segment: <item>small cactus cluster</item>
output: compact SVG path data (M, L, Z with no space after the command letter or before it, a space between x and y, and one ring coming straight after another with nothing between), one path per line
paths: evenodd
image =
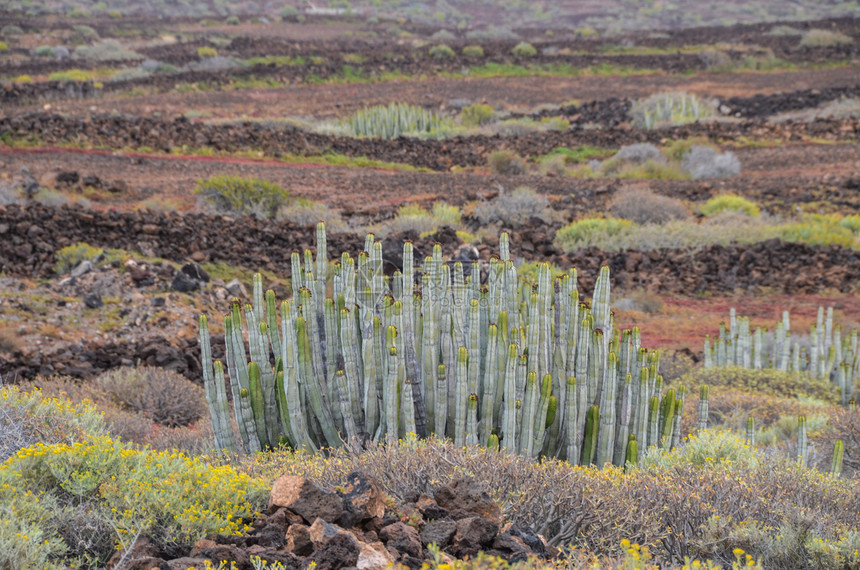
M317 227L317 253L292 254L292 299L277 304L272 290L264 293L260 276L254 278L253 303L242 307L236 299L224 321L227 370L240 441L235 438L228 411L224 365L213 360L207 318L200 316L203 375L218 449L252 452L284 444L312 451L370 440L383 441L415 435L450 438L458 445L478 444L532 457L553 456L578 464L635 463L648 446L670 447L679 441L684 389L662 391L662 378L658 373L658 354L642 348L638 329L616 333L609 305L609 270L604 266L597 280L590 308L580 300L575 269L553 279L545 263L534 283L517 276L507 234L500 237L500 256L490 260L486 284L481 284L479 264L444 263L439 244L423 262L423 271L416 273L413 246L407 241L403 248L403 271L384 276L381 244L369 234L357 259L343 253L330 278L324 223Z
M391 139L395 139L402 135L409 135L432 134L444 128L450 127L453 123L428 110L418 106L401 103L392 103L386 106L382 105L368 108L358 111L342 123L353 136L360 137Z
M833 308L819 308L816 321L809 333L810 345L809 349L792 339L789 312L784 310L781 322L777 323L774 334L769 336L765 329L758 327L752 332L748 318L736 316L735 309L731 309L729 328L721 323L719 337L713 340L707 335L704 345L704 364L705 368L732 366L759 369L771 368L786 371L804 372L815 378L835 382L840 389L842 404L847 406L855 399L855 389L860 381L860 340L857 329L843 335L840 326L833 323Z

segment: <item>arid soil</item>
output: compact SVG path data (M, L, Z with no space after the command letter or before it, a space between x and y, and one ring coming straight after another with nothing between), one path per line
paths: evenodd
M30 203L0 205L0 375L16 379L59 373L87 379L119 364L148 363L175 369L197 381L200 377L195 316L223 312L230 297L244 294L231 277L248 284L250 272L260 270L279 296L285 295L290 253L315 246L313 228L268 221L205 215L192 192L198 180L221 174L261 178L281 185L294 197L325 203L355 228L391 218L403 204L431 205L438 200L461 207L525 185L546 196L559 218L510 228L516 257L578 267L582 292L589 293L600 266L610 266L617 300L634 299L616 314L621 326L641 326L644 343L699 357L703 340L735 306L769 326L785 307L808 319L820 305L834 306L845 325L860 322L860 254L857 249L770 241L748 246L710 246L695 250L559 252L552 240L561 222L603 213L620 191L634 186L682 200L693 209L713 196L732 191L758 203L767 215L860 213L860 117L809 120L817 106L858 97L860 28L854 19L795 24L800 30L818 26L841 31L855 39L847 45L799 49L798 38L768 35L766 25L674 31L662 38L635 32L619 38L555 38L523 30L540 50L534 59L511 57L512 40L484 40L485 59L475 63L460 52L470 41L459 35L449 42L457 56L443 62L426 56L434 29L404 26L414 38L389 37L368 24L342 21L210 28L182 19L151 25L184 38L184 42L134 46L146 57L181 67L200 59L196 51L220 33L219 54L236 58L272 56L309 58L305 65L264 65L221 71L190 71L115 82L51 82L46 79L54 71L103 68L97 60L59 60L29 57L39 38L27 36L0 60L0 76L33 75L33 83L0 82L0 187L24 178L22 170L69 202L87 200L88 208ZM558 148L594 147L609 152L640 141L662 145L689 138L706 139L740 159L741 175L705 180L574 178L541 173L539 157ZM452 115L465 104L485 102L509 118L563 117L571 128L502 135L482 133L439 140L404 138L390 141L327 135L295 126L342 118L363 107L403 101ZM669 90L682 90L718 101L716 120L648 131L633 127L627 113L635 99ZM79 242L125 250L74 277L54 273L57 250ZM766 71L709 71L700 51L718 45L737 63L746 55L780 58L782 67ZM444 227L436 235L394 234L387 239L387 251L396 252L405 238L413 239L420 255L439 241L448 257L463 243L453 230ZM497 149L513 150L527 160L528 174L514 176L492 173L487 157ZM478 77L468 68L485 63L536 70L521 77ZM354 233L331 233L329 251L357 253L364 240ZM497 237L476 245L482 262L497 251ZM549 75L548 66L562 64L590 71ZM202 265L219 273L206 280L193 277ZM344 83L344 64L364 79ZM467 214L463 225L472 232L483 228ZM391 164L385 167L355 165L365 158ZM101 37L112 37L112 27L98 23ZM262 88L253 80L274 80L278 87ZM346 167L318 163L336 156ZM65 29L63 23L47 22L46 29ZM792 121L780 119L785 112L799 113Z

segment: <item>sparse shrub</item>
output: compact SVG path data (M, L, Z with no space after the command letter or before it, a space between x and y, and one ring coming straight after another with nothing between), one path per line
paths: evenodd
M664 305L662 300L659 295L648 291L640 289L616 301L613 305L616 310L627 310L636 311L648 314L653 314L658 313L663 309ZM664 366L664 355L661 353L661 371L663 371Z
M769 369L758 370L739 367L699 368L681 378L679 383L689 386L697 386L703 383L707 383L711 386L724 386L748 390L761 394L771 394L777 396L800 398L809 397L834 404L839 401L839 391L835 384L830 382L812 378L807 374Z
M94 40L99 39L99 35L97 31L93 28L87 25L76 25L72 27L76 36L83 39L88 40Z
M706 49L699 52L698 56L704 67L708 70L718 69L726 67L730 65L732 61L731 57L724 51L716 49Z
M754 203L740 196L732 194L721 194L710 199L700 208L700 212L707 217L711 217L726 212L739 212L747 216L754 217L758 217L761 213L759 207Z
M849 45L853 43L853 39L842 32L820 29L812 29L803 33L799 46L803 48L816 48L831 47L845 45Z
M543 176L556 176L560 177L566 175L568 171L566 158L558 153L544 157L540 162L540 171Z
M556 234L555 241L563 251L570 251L596 244L603 240L617 235L630 229L633 225L631 221L610 217L608 218L587 218L575 221L559 229Z
M444 44L440 44L430 48L429 55L433 58L438 60L447 59L453 59L456 55L452 48Z
M494 115L494 109L489 105L476 103L463 108L460 114L460 120L463 125L469 127L481 126L491 121Z
M512 150L499 150L491 153L488 157L488 164L492 172L499 175L508 176L522 175L526 173L526 165L524 159Z
M197 48L197 53L198 57L203 58L211 58L216 56L219 54L215 48L207 46L202 46Z
M483 48L479 45L467 45L462 50L463 55L468 58L475 59L484 57L484 52Z
M279 16L284 19L293 18L299 14L298 10L295 6L288 5L281 9L279 13Z
M711 147L698 145L692 147L682 160L682 171L689 173L694 179L723 178L739 175L740 171L740 163L736 156L730 152L719 153Z
M227 24L233 26L237 26L241 23L238 17L234 15L227 18L226 21Z
M653 95L645 99L637 101L631 106L630 115L635 126L646 129L652 129L667 126L677 126L713 116L714 112L713 108L693 94L682 92L666 92Z
M55 252L54 261L54 272L58 275L62 275L70 271L78 264L85 260L93 260L103 253L103 249L92 246L84 242L81 242L61 248Z
M500 224L507 227L514 227L521 226L527 223L533 218L538 218L548 222L555 218L554 213L549 207L549 200L545 195L539 194L529 187L520 187L511 192L502 192L490 201L481 201L475 207L474 215L482 225L493 224Z
M9 48L7 43L2 41L0 41L0 52L3 52L8 51Z
M689 153L694 146L709 146L714 148L706 137L689 137L691 138L673 140L668 142L662 149L663 154L671 161L680 163L683 159L685 155Z
M683 565L683 556L710 557L730 569L740 549L763 561L764 567L809 568L809 545L817 540L841 554L853 554L837 544L851 533L860 531L854 510L845 506L860 501L860 488L849 480L825 477L813 469L800 469L779 457L755 456L735 442L708 441L704 435L689 452L701 464L693 465L682 448L665 459L674 466L650 465L622 468L574 467L562 461L548 460L535 461L474 446L456 448L452 443L435 440L405 440L393 445L370 444L360 455L336 448L327 459L286 451L256 456L246 464L249 472L271 477L286 472L308 476L328 488L335 488L350 471L362 471L379 481L386 491L402 500L426 492L468 473L501 505L504 520L536 529L551 545L575 544L576 549L602 556L618 556L632 541L646 547L663 568ZM709 446L721 454L718 461L701 456ZM788 559L778 559L774 543L779 540ZM743 533L755 523L760 534ZM629 568L645 567L640 559Z
M285 204L289 196L288 192L279 186L268 181L258 179L229 176L216 176L205 180L199 181L193 192L200 197L217 212L238 215L249 215L260 217L275 218L279 209Z
M13 24L9 24L0 28L0 36L9 37L9 36L20 35L24 34L24 30L20 27Z
M140 413L152 421L168 427L188 426L203 417L207 411L202 388L175 372L162 368L145 366L140 368L122 367L107 371L95 379L96 386L107 394L118 406Z
M278 214L278 218L302 226L309 226L314 225L321 221L326 222L326 229L333 231L344 231L348 229L348 225L341 215L339 211L333 209L323 203L298 199L282 207Z
M14 78L12 82L21 83L31 83L33 80L31 76L27 75L21 75Z
M654 223L661 224L674 220L688 218L690 213L686 206L679 200L659 195L648 189L640 188L630 188L620 192L616 198L610 203L609 212L615 217L630 220L638 224Z
M651 143L638 143L622 147L615 156L611 160L614 162L604 165L604 169L608 172L612 172L614 165L632 164L639 165L644 164L649 161L660 163L665 163L666 159L660 151L660 149Z
M91 71L79 69L72 69L70 70L60 71L49 74L49 81L90 81L95 77L95 73Z
M118 70L109 80L112 82L128 81L147 78L151 76L152 73L140 67L135 67Z
M514 56L519 57L533 57L537 55L537 51L535 47L531 44L526 42L521 42L513 47L511 52Z
M80 46L75 51L76 58L87 59L99 61L111 61L134 60L143 59L143 55L123 47L117 40L109 39L90 46Z
M416 204L408 204L400 207L393 219L385 222L380 226L373 228L376 233L386 234L394 232L416 231L420 234L428 235L434 233L441 226L450 226L456 230L460 227L462 214L458 207L444 202L435 202L430 211Z
M777 25L772 28L765 33L765 35L774 36L799 36L804 35L802 31L790 26L784 25Z
M54 57L54 47L47 45L39 46L33 50L33 54L38 57Z

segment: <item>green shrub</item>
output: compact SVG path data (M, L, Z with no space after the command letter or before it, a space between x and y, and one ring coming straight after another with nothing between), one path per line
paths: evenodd
M75 35L83 39L90 40L94 40L99 38L98 32L93 28L87 25L76 25L72 27Z
M207 58L216 57L218 54L217 50L214 48L206 46L202 46L197 48L197 53L198 57L203 58Z
M804 32L799 45L801 47L816 48L840 46L843 45L849 45L853 43L853 39L842 32L820 29L812 29Z
M93 260L105 251L100 248L94 247L84 242L81 242L61 248L55 252L54 261L54 270L55 274L60 275L67 273L79 263L85 260Z
M62 71L51 73L49 76L49 81L90 81L94 79L96 72L82 69L72 69L70 70Z
M479 45L468 45L463 48L462 52L465 57L475 59L484 57L484 52L483 48Z
M0 554L0 568L48 568L58 558L76 567L91 568L102 567L116 551L116 544L128 543L141 533L163 546L178 545L189 546L199 539L214 534L239 534L247 530L244 522L254 517L267 498L266 490L258 482L227 467L217 467L179 454L139 451L123 443L99 435L84 443L37 445L20 450L0 467L0 504L4 513L0 527L0 544L5 543ZM23 565L15 558L21 552L27 552L31 560ZM40 549L27 544L32 534ZM30 500L29 508L17 508Z
M572 222L557 231L555 241L563 251L570 251L591 245L598 240L614 236L626 231L633 226L632 222L626 220L609 217L610 218L588 218Z
M27 75L21 75L14 78L12 82L19 83L31 83L33 80L31 76Z
M235 215L250 215L259 217L276 218L279 209L288 201L289 194L286 190L275 184L264 180L222 175L199 181L193 192L200 197L217 212Z
M456 55L452 48L444 44L440 44L430 48L429 55L433 58L438 60L445 59L453 59Z
M860 215L856 214L854 215L846 216L839 221L839 225L848 229L855 235L860 235Z
M6 37L16 35L20 35L24 34L24 30L20 27L14 24L10 24L0 28L0 36L4 36Z
M515 152L510 150L502 150L491 152L488 158L488 164L492 172L499 175L508 176L522 175L526 173L526 165L524 159Z
M101 61L109 61L138 60L143 59L142 55L121 45L118 41L109 38L91 46L80 46L75 51L76 56L80 58Z
M700 211L705 217L711 217L724 212L739 212L747 216L754 217L758 217L761 213L759 208L755 203L737 195L731 194L723 194L709 199L705 204L701 206Z
M227 18L226 21L227 24L232 26L236 26L240 24L240 19L236 16L235 15Z
M491 121L494 115L494 109L489 105L476 103L463 108L460 114L460 120L463 125L469 127L481 126Z
M842 218L837 215L807 214L799 221L793 221L777 226L782 240L805 243L812 245L837 245L850 248L858 246L857 233L851 226L857 216ZM848 218L847 224L842 223Z
M511 52L514 56L519 57L533 57L537 55L537 51L535 47L529 43L525 42L521 42L512 48Z
M440 201L434 203L431 212L432 216L438 221L440 225L447 225L453 228L460 227L462 215L460 208Z
M7 51L8 51L9 47L7 43L2 41L0 41L0 52ZM50 51L53 53L53 50Z
M646 129L652 129L667 126L675 126L697 121L714 115L714 109L695 95L682 92L665 92L653 95L645 99L637 101L631 106L630 115L635 126Z
M54 47L47 45L42 45L34 49L33 54L38 57L54 57Z
M687 464L698 466L726 461L741 465L746 468L755 468L758 463L757 451L745 443L743 437L734 432L720 428L716 428L698 432L688 437L682 447L668 451L652 447L639 462L642 466L657 465L666 468L673 468Z

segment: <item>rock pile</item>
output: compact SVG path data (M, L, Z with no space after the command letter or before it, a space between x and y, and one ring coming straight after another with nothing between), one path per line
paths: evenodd
M432 497L421 493L415 501L395 506L374 480L355 471L336 492L326 491L302 476L284 475L274 482L267 511L252 525L253 529L245 536L218 536L198 541L184 556L166 557L150 540L139 540L125 553L118 553L108 567L112 568L125 555L123 570L186 570L190 567L202 568L206 562L234 564L240 570L251 570L253 557L272 563L280 563L288 570L305 568L313 562L318 570L334 570L342 568L379 569L398 564L414 569L420 568L431 555L427 547L434 543L444 559L473 557L482 551L516 563L534 555L545 559L556 555L558 551L530 529L512 523L502 524L500 509L476 482L468 478L460 478L437 489Z

